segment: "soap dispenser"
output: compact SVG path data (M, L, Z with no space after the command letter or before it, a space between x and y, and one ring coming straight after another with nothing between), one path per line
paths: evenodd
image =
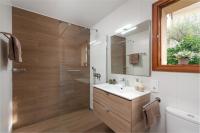
M136 90L142 92L144 92L144 86L142 82L137 78L136 77L135 88Z

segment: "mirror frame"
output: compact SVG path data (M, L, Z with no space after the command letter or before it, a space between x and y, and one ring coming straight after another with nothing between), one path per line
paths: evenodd
M111 37L115 35L117 34L115 34L107 35L106 38L107 42L106 40L107 44L106 50L107 56L106 54L107 59L106 57L107 61L105 62L107 62L107 66L106 70L107 69L106 71L107 75L111 74L122 75L137 76L145 77L149 77L151 76L152 68L151 70L152 66L152 46L151 42L152 44L152 38L151 40L152 36L151 34L152 32L152 23L150 19L149 19L142 21L142 22L135 25L136 26L144 22L148 22L149 24L149 30L148 28L149 32L148 30L149 34L149 72L145 75L138 75L126 74L122 74L112 73L111 56Z

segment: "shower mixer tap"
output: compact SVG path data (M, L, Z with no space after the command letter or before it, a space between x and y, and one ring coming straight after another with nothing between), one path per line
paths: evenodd
M101 74L99 73L94 73L93 76L99 80L101 79Z
M96 72L96 68L94 67L92 67L93 72L93 76L94 84L96 84L96 80L97 78L100 82L101 78L101 74Z

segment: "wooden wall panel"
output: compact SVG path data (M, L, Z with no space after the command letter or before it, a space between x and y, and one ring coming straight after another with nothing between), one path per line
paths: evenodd
M84 108L89 108L89 67L81 67L81 45L84 43L89 42L89 38L90 34L89 29L74 25L70 25L67 23L23 10L17 8L13 8L13 33L18 37L22 44L23 60L22 64L13 63L15 68L24 68L28 71L19 73L13 72L13 94L14 112L13 110L14 118L14 128L18 128L38 122L49 118L78 110ZM73 69L81 71L70 71ZM88 82L80 82L83 80Z

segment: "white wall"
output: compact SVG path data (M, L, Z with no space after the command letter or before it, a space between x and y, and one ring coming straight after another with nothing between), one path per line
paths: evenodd
M160 123L151 132L165 133L165 110L166 106L172 106L183 110L192 113L200 115L200 74L184 73L160 72L152 72L151 77L139 77L144 83L147 88L151 88L153 80L158 80L159 84L159 93L155 94L152 94L152 97L157 96L161 97L161 108L162 118ZM130 23L136 25L148 19L151 19L151 10L152 4L154 0L129 0L127 2L100 21L100 22L93 26L93 28L98 29L100 35L99 40L103 42L103 43L97 46L91 46L91 65L99 68L100 72L105 76L106 70L105 63L106 65L106 56L104 55L106 50L106 45L105 41L106 35L114 35L115 30L125 25ZM135 81L136 76L128 76L111 74L109 69L109 78L114 78L118 79L124 76L130 83L130 85L133 85ZM99 82L105 82L105 77ZM92 107L92 100L91 105ZM93 36L93 34L90 35Z
M104 37L100 40L104 40L98 45L91 45L90 48L90 84L91 82L90 87L90 108L94 108L92 107L93 105L93 91L92 87L94 83L93 72L91 68L94 67L96 68L96 72L101 74L101 80L97 80L96 78L96 84L105 82L106 80L106 49L105 51L106 47L106 39L105 41L106 37L105 36L101 36ZM90 32L91 34L90 39L91 41L95 40L96 37L97 39L98 33L96 36L96 33L94 29L93 28Z
M1 35L0 36L0 133L7 133L11 132L12 122L12 74L11 70L12 66L12 62L7 60L7 46L6 42L8 41L6 38ZM7 5L9 4L7 0L4 0L0 2L0 31L9 32L13 31L12 30L12 10L11 6Z

